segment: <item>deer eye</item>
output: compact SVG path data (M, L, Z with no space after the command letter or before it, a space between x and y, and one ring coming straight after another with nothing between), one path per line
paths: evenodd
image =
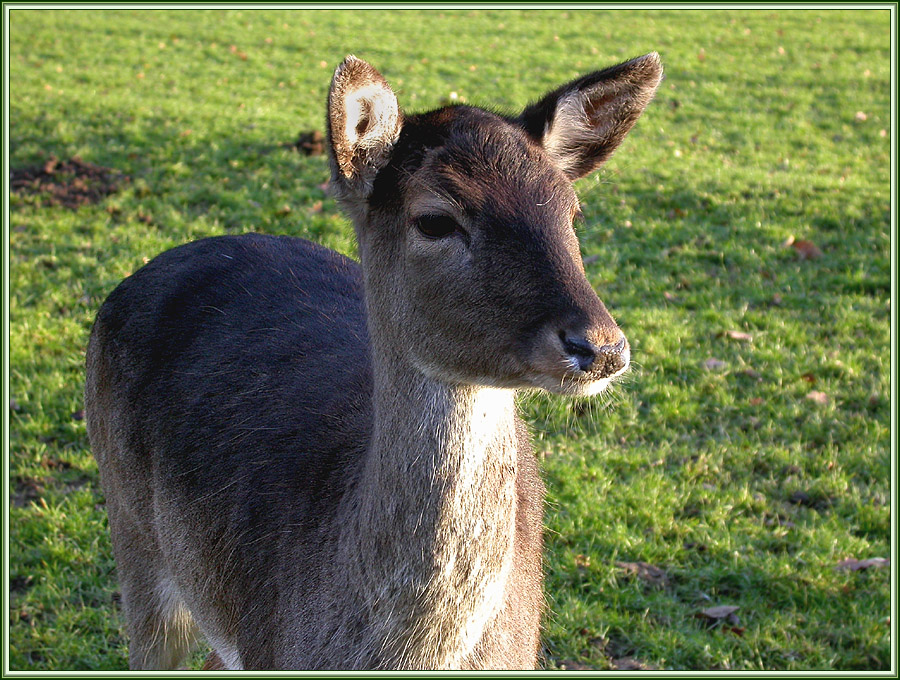
M458 231L461 231L459 224L451 217L444 215L424 215L416 219L415 224L420 233L429 238L435 239L444 238Z

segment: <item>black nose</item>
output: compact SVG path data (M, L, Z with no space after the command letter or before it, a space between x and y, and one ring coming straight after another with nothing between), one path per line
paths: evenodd
M626 345L626 339L621 333L618 342L598 347L579 334L560 331L560 338L566 352L572 357L576 359L579 369L583 372L587 372L592 369L602 377L607 377L616 373L625 366L624 350Z

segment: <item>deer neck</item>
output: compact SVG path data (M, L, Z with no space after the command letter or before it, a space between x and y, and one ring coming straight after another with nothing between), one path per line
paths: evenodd
M348 587L356 589L357 606L372 626L372 640L382 663L415 668L446 668L456 666L472 652L484 629L500 609L512 564L516 497L516 454L514 393L510 390L448 384L427 376L393 351L379 347L376 339L373 349L374 371L374 427L370 448L352 500L352 520L344 525L342 553L347 557Z

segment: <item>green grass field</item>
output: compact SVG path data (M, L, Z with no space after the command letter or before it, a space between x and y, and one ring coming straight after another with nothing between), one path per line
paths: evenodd
M162 250L201 236L252 231L300 235L353 255L353 231L321 188L329 173L324 155L303 156L290 146L300 132L324 128L324 102L332 70L348 52L368 60L392 83L404 108L423 111L454 99L514 111L567 79L656 49L667 75L654 102L605 169L578 184L586 219L580 234L589 278L632 342L634 370L610 395L583 402L538 395L521 399L548 484L546 563L548 605L544 661L545 668L768 669L888 670L891 666L891 569L841 561L891 557L891 148L890 11L603 10L49 11L13 9L10 14L9 164L13 171L75 156L126 175L117 192L73 210L23 188L10 194L9 563L10 670L123 669L128 660L101 489L82 421L83 359L90 324L102 300L120 280Z

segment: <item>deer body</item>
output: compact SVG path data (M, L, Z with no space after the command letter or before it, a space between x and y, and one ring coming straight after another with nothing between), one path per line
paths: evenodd
M542 603L541 536L543 489L524 426L514 411L515 389L539 387L566 394L594 394L628 366L628 344L584 277L571 219L578 206L570 182L605 161L645 106L661 76L658 59L653 55L572 82L513 119L463 106L404 118L383 78L365 62L350 58L337 70L329 98L329 136L336 196L355 222L362 264L300 239L249 234L205 239L163 253L120 285L101 308L88 346L85 400L90 439L101 473L130 639L131 668L175 668L199 631L225 668L533 668L537 660Z

